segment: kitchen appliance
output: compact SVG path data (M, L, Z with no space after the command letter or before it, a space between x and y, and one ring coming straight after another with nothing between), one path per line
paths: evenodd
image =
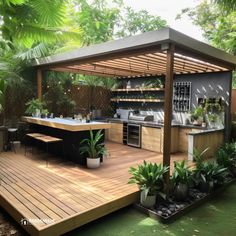
M154 120L154 116L152 115L143 115L139 113L141 112L137 111L130 111L129 114L128 119L131 121L152 121Z
M141 147L141 130L142 126L141 125L142 122L151 121L151 122L154 120L154 116L152 115L146 115L140 114L139 110L133 110L135 111L130 111L128 116L127 133L127 145L133 146L136 147Z
M141 125L137 124L128 123L127 126L127 145L137 147L141 147Z

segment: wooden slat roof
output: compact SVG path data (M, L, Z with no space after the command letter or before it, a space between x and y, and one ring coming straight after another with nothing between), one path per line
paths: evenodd
M146 76L161 75L166 73L166 48L171 43L175 44L174 74L200 73L226 71L235 69L236 65L236 57L232 55L201 42L187 36L170 28L166 28L161 30L149 32L135 36L130 37L82 48L61 54L35 60L32 65L45 69L59 71L65 71L84 74L113 77L135 77Z

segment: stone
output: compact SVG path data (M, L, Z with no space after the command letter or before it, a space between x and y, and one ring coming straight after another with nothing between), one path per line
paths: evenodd
M170 215L173 213L169 210L167 210L166 213Z
M168 209L172 212L176 211L175 210L175 207L171 207Z
M10 235L16 235L17 233L17 231L15 230L10 230Z

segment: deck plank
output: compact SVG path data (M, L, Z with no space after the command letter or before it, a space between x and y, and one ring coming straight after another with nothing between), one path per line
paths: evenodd
M23 151L16 154L10 152L0 153L0 176L1 180L0 193L0 205L4 208L19 222L21 218L42 219L51 219L54 221L49 223L40 221L31 225L23 226L31 235L43 236L50 235L59 235L65 233L100 217L133 203L138 200L139 194L137 186L127 184L130 176L128 172L129 167L138 165L144 160L161 163L162 159L162 155L155 153L114 143L107 143L109 155L99 169L91 170L85 168L69 162L63 162L55 157L49 158L49 163L48 168L45 163L44 154L35 154L30 157L24 157ZM172 157L172 167L173 161L185 159L185 155L179 154Z

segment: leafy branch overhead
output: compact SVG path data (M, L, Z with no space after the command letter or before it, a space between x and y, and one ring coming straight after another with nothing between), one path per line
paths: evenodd
M216 0L208 1L210 0L205 0L193 8L189 8L183 9L181 13L177 17L177 19L181 18L183 15L187 15L194 24L200 27L203 32L203 36L215 47L219 48L232 54L236 55L236 0ZM233 87L236 87L236 76L234 73Z

